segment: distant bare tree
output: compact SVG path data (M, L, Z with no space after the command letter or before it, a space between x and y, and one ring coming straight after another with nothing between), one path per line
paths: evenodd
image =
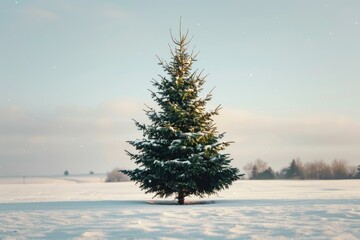
M349 165L349 173L351 178L357 178L358 171L357 169L359 168L354 165Z
M120 172L119 173L120 168L116 168L112 170L113 171L107 173L107 177L105 181L106 182L121 182L130 181L129 177L126 175Z
M342 160L338 160L336 159L331 162L331 164L328 164L321 160L310 162L304 164L304 171L303 169L305 179L345 179L354 178L356 174L356 167L354 166L349 165L348 161Z
M253 162L250 162L246 164L243 168L243 169L249 177L251 179L257 178L258 175L264 172L269 169L268 164L268 163L260 159L258 159Z
M305 179L330 179L332 178L331 167L323 161L321 160L315 160L317 161L309 162L305 163L304 166L303 171Z
M243 169L246 174L249 178L252 176L252 172L254 167L254 163L252 162L251 162L247 163L247 164L243 166Z
M350 167L347 161L344 160L340 160L334 159L331 164L332 176L334 179L346 179L351 177L351 172Z

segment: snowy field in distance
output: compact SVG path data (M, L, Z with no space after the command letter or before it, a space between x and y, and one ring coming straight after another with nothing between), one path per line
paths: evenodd
M54 178L27 178L22 185L23 179L0 178L0 239L195 239L356 239L360 239L360 180L296 181L265 181L257 180L236 182L230 189L220 192L218 196L201 199L191 198L189 202L203 201L209 204L177 206L172 199L163 200L152 199L152 195L146 195L131 182L121 183L106 183L98 176L70 177Z

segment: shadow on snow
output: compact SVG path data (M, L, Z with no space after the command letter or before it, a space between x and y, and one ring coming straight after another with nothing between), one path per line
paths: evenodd
M176 200L106 200L102 201L71 201L49 202L30 202L8 203L0 203L0 211L23 211L46 210L83 210L106 209L111 208L111 209L131 207L152 207L168 205L169 206L182 206L177 204ZM267 206L294 205L326 205L349 204L353 204L360 205L360 199L248 199L244 200L238 199L226 199L220 200L190 200L184 204L189 205L198 206L203 205L205 208L208 204L214 207L236 207Z

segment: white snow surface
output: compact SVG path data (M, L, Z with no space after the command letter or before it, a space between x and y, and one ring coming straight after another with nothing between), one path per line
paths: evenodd
M152 199L152 195L146 195L132 182L114 183L103 183L99 177L69 178L27 178L24 185L22 179L0 178L0 239L168 239L348 239L360 239L360 180L336 180L320 181L244 180L236 182L228 189L208 198L187 198L188 204L180 207L173 199Z

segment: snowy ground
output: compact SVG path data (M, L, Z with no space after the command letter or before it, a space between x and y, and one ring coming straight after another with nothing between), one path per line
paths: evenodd
M132 183L102 183L100 177L60 178L28 178L23 184L23 179L10 179L0 178L0 239L348 239L360 239L360 180L316 181L238 181L229 189L209 198L202 199L206 204L177 206L173 200L151 199L152 195L145 195ZM200 200L192 198L191 202Z

